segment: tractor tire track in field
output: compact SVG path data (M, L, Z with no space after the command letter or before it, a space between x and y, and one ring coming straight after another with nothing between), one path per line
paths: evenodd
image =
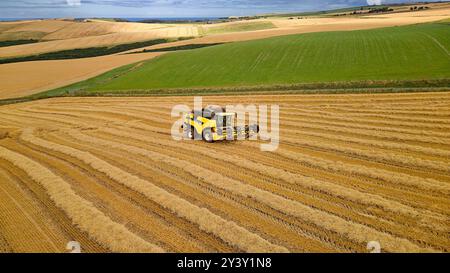
M287 252L364 252L368 241L380 241L384 252L449 252L450 210L449 139L450 93L406 93L402 94L335 95L298 95L218 96L204 97L204 104L280 104L281 146L275 153L264 153L259 150L260 141L231 143L177 142L171 138L170 129L174 120L170 115L171 108L176 104L192 103L192 97L125 98L60 98L0 107L0 170L0 194L5 202L0 207L1 223L0 252L64 252L66 241L78 240L86 252L125 252L129 251L170 252ZM113 229L91 228L88 216L99 215L100 222ZM29 232L21 240L10 227L10 223L19 224ZM34 238L34 242L27 247L24 241Z

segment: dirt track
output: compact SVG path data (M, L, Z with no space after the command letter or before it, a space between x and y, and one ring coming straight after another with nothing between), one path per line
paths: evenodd
M54 99L0 107L0 216L0 251L64 251L68 240L78 240L85 251L157 251L196 252L219 251L366 252L367 241L380 241L383 252L449 251L450 209L450 93L411 94L205 97L204 104L254 103L279 104L281 109L281 146L275 153L260 152L259 142L249 141L228 143L178 142L171 139L170 130L173 120L170 116L171 106L182 103L192 104L192 97L145 98L76 98ZM114 237L120 238L126 245L116 245ZM106 232L106 225L115 231Z

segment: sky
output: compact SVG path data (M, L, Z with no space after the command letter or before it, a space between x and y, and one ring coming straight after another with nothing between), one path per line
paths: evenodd
M405 2L414 2L409 0L0 0L0 18L80 18L99 17L122 18L146 18L187 17L212 17L235 16L252 15L277 12L308 11L314 11L341 8L355 6Z

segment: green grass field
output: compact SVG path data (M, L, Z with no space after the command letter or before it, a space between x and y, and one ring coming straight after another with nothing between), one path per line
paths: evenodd
M105 92L129 90L143 90L177 88L212 87L265 85L311 83L358 81L445 79L450 78L450 25L445 23L428 24L360 31L315 33L309 34L286 36L254 41L227 44L187 51L171 53L149 61L137 69L101 83L90 86L88 90L98 92Z

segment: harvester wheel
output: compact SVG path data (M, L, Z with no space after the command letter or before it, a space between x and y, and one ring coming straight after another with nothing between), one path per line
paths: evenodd
M250 129L254 131L255 133L259 133L260 129L259 125L252 125Z
M191 127L189 131L188 129L187 135L189 139L194 139L194 132L195 128L193 127Z
M184 127L184 133L186 137L186 138L190 139L194 139L194 129L195 131L194 127L190 126L191 127L187 127L185 124Z
M204 129L203 132L203 140L209 143L210 143L214 142L213 135L211 131L211 129Z

